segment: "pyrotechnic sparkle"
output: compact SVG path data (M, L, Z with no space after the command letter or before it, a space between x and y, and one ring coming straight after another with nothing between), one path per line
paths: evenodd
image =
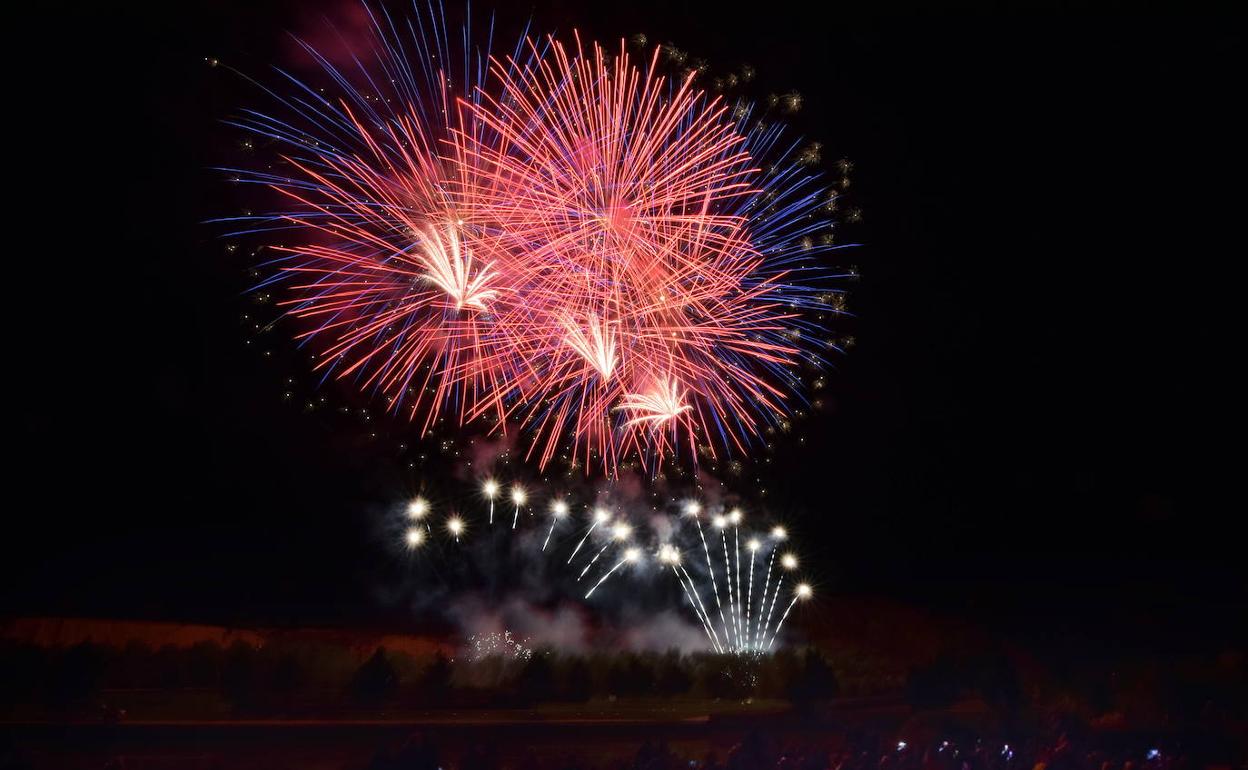
M480 660L494 656L499 656L525 660L531 658L533 651L531 647L527 646L528 640L518 640L514 638L512 632L507 631L475 635L469 638L467 648L471 660Z
M608 523L612 515L603 508L595 508L593 515L593 520L573 550L566 563L570 564L586 541L598 525Z
M640 549L633 547L626 549L622 558L595 583L586 594L584 598L589 599L594 592L623 565L637 561L640 557Z
M446 525L448 530L455 538L458 542L460 536L464 531L465 525L462 519L456 516L449 519Z
M797 555L781 551L789 534L777 526L742 532L747 517L739 508L712 514L719 536L719 543L708 542L701 517L690 513L704 510L698 500L671 500L669 508L639 516L633 524L608 510L605 504L578 506L574 495L563 491L556 495L533 491L548 501L549 521L540 548L527 538L519 538L525 558L550 559L560 573L566 570L567 586L586 585L579 595L583 600L609 604L630 592L611 588L627 578L632 586L653 584L644 576L670 573L711 650L721 654L760 655L772 649L796 603L813 595L809 584L786 582L786 574L798 569ZM469 536L471 511L447 515L442 528L456 543ZM432 542L424 527L407 531L407 546L412 549ZM480 496L468 493L462 500L478 505L482 521L489 515ZM591 555L573 567L576 557L584 551ZM488 537L511 537L506 529ZM412 558L433 557L435 549Z
M494 479L489 479L484 482L483 487L483 493L489 501L489 524L493 525L494 515L494 502L499 492L499 485Z
M419 497L409 503L407 510L408 517L414 520L421 520L429 511L429 505L424 499Z
M517 525L520 509L526 501L527 497L525 490L518 486L512 488L511 497L515 505L512 529L515 529Z
M522 38L510 55L491 56L464 35L448 34L442 15L432 6L411 22L368 9L371 26L346 71L309 45L302 47L323 69L328 90L294 80L269 91L279 104L275 115L249 110L232 122L278 147L281 156L263 170L227 169L233 179L274 189L284 204L272 213L235 217L240 233L273 232L278 281L288 286L282 305L327 375L350 379L429 431L444 418L507 433L518 424L527 455L543 467L557 457L614 476L621 462L636 460L654 472L671 457L746 455L805 402L799 367L820 364L829 345L820 320L841 311L841 302L819 257L832 249L827 191L777 123L755 121L751 106L710 97L695 84L696 71L671 80L662 73L658 47L648 61L634 61L623 42L611 51L580 39ZM492 503L499 489L487 481L486 496Z
M545 551L555 530L555 527L559 520L567 516L569 512L568 504L562 500L558 500L552 504L552 520L550 528L543 543L542 550Z
M800 600L808 598L812 595L812 590L808 584L799 584L794 594L793 598L778 622L773 632L771 640L767 645L766 650L770 650L784 623L795 604Z
M466 246L462 246L458 230L463 224L462 220L457 223L448 223L440 230L432 225L420 232L420 245L423 255L420 259L426 270L425 278L445 292L455 303L456 310L467 307L485 311L486 303L497 295L496 290L484 288L487 280L494 277L489 264L477 271L473 271L473 263Z
M693 408L684 399L684 393L678 391L678 385L674 380L668 379L654 384L650 390L643 393L625 393L617 410L629 413L630 417L624 424L625 428L643 425L656 430Z

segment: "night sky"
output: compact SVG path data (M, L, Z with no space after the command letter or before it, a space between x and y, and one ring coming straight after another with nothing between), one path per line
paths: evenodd
M765 474L766 504L798 529L823 593L901 600L1024 634L1073 633L1111 645L1188 646L1242 639L1246 602L1242 540L1231 536L1243 499L1218 497L1210 480L1234 472L1206 431L1222 431L1205 361L1203 308L1217 304L1222 272L1243 246L1215 240L1207 223L1234 214L1220 150L1233 138L1234 52L1244 45L1225 19L1126 14L1080 15L1044 5L1006 13L964 4L943 15L833 5L816 15L788 2L757 4L749 13L711 2L646 2L598 8L565 1L498 7L504 25L518 26L532 11L541 29L582 29L603 40L641 31L728 70L749 61L767 88L804 94L799 130L823 143L825 165L845 156L855 163L850 198L864 220L844 230L863 278L850 289L852 318L838 327L858 343L829 373L828 411L797 426L807 444L783 440ZM280 327L268 340L245 346L246 264L202 221L237 209L236 192L208 167L237 157L242 134L218 122L258 96L237 77L203 62L212 56L254 75L286 55L285 29L304 29L325 4L227 2L147 10L72 11L26 26L50 46L12 77L8 184L8 413L13 424L0 614L61 614L255 624L365 624L415 630L400 613L373 600L380 566L392 556L376 521L414 482L393 451L405 424L381 418L375 428L282 400L288 376L299 394L314 393L312 376ZM334 403L368 404L331 384L323 390Z

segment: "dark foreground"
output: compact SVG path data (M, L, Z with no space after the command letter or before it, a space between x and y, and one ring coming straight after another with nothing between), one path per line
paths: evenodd
M629 719L561 719L556 721L469 717L424 721L260 721L97 724L12 724L4 726L0 768L126 769L251 770L576 770L954 770L1235 770L1245 767L1243 740L1228 736L1127 731L1096 731L1058 725L1043 729L979 735L954 720L880 717L850 724L837 719L772 714L722 717L703 716L660 722Z

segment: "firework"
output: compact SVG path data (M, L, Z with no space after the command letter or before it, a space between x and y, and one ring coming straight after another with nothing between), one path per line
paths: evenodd
M512 528L514 530L517 525L521 506L526 502L527 494L523 488L517 486L512 488L511 497L515 505Z
M407 515L413 520L418 521L424 518L429 513L429 503L422 498L417 497L407 506Z
M748 123L751 108L706 96L689 75L672 81L662 75L657 57L634 63L625 49L523 36L510 55L498 56L445 29L442 14L432 7L409 24L372 10L368 41L345 71L307 44L302 47L323 69L332 92L287 78L293 94L266 88L279 105L274 115L249 110L232 122L280 147L280 159L265 170L228 169L233 178L277 190L284 204L272 213L232 219L246 232L280 232L274 280L287 285L283 306L327 375L351 380L427 430L445 418L503 433L518 424L529 456L544 468L558 453L610 475L629 457L655 470L674 452L696 463L698 446L710 456L746 454L769 426L780 426L802 394L798 364L819 362L824 344L812 316L836 312L830 274L816 259L829 249L826 193L799 153L781 143L779 127ZM485 482L492 520L497 484ZM515 528L523 500L513 495Z
M799 568L796 555L783 549L790 535L782 525L751 532L740 509L712 513L709 518L721 541L712 548L701 521L705 508L695 500L673 505L673 511L639 517L638 527L628 522L623 515L613 515L605 505L581 507L582 515L575 515L574 495L551 495L534 488L532 495L548 501L550 519L539 547L526 537L515 540L520 558L548 560L540 573L553 581L564 572L568 589L579 583L589 586L577 595L586 602L600 602L604 595L621 597L609 588L628 574L631 586L646 585L658 575L671 575L711 650L719 654L762 655L773 649L797 603L811 595L811 587L803 582L788 590L786 576ZM404 544L416 559L431 557L430 509L425 503L418 519L412 519L410 503L405 513L409 523L420 522L404 531ZM457 544L470 535L469 516L451 513L441 523L449 542ZM584 530L577 539L567 538L568 556L560 554L560 540L553 535L563 521L575 528L578 517ZM593 554L572 570L565 572L583 549ZM522 501L527 502L529 495L517 484L512 487ZM487 521L488 509L481 507L478 516ZM508 537L509 529L497 532L498 537ZM583 547L593 540L590 550ZM688 564L686 554L694 555Z
M659 463L664 452L683 446L689 456L698 440L712 448L743 449L766 421L782 414L791 380L775 376L799 360L796 307L810 303L803 292L788 296L794 273L767 263L785 249L762 251L750 232L765 219L768 237L783 229L757 204L778 193L755 168L751 150L761 148L729 118L730 107L699 92L691 75L673 83L656 73L657 60L638 66L623 47L613 53L577 38L571 50L555 39L529 44L530 63L495 62L493 90L471 107L471 114L502 140L491 145L465 136L463 154L475 157L487 177L473 191L510 251L524 251L524 303L498 309L498 323L525 332L509 336L500 358L524 362L515 412L534 434L529 452L544 466L561 448L560 437L572 435L573 451L589 467L599 461L608 468L630 453Z
M446 526L448 531L455 539L458 542L465 529L465 525L462 519L456 515L447 520Z
M812 590L808 584L799 584L790 603L775 628L771 640L764 649L769 651L774 643L784 622L794 606L799 600L809 598L812 594Z
M586 575L598 560L612 545L627 542L632 534L632 527L625 522L619 522L612 529L611 538L591 559L578 576L578 581Z
M430 507L427 501L419 496L408 504L406 511L407 517L414 522L423 522L427 531L431 530L430 529L427 519L430 511Z
M622 558L595 583L586 594L584 598L589 599L594 592L623 565L637 561L640 557L640 549L633 547L627 549Z
M554 532L555 527L559 520L567 516L569 512L568 506L563 500L558 500L552 506L552 520L551 525L542 546L542 550L545 551Z
M467 650L471 660L477 661L496 656L526 661L532 656L533 650L529 645L529 639L519 640L513 637L512 631L507 631L473 635L467 641Z
M601 508L597 508L594 512L592 521L586 531L573 550L566 563L570 564L585 542L599 524L605 524L610 521L610 513Z
M492 479L484 481L483 488L483 493L489 501L489 524L492 525L494 518L494 503L499 491L499 486L497 482Z

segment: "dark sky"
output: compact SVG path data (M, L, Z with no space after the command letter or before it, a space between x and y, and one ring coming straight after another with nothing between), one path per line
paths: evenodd
M1203 366L1202 306L1218 303L1221 270L1243 246L1217 240L1209 223L1233 214L1222 152L1231 145L1235 56L1244 45L1226 19L1153 13L1085 15L1037 4L1013 12L959 3L942 15L832 3L818 13L789 2L757 4L748 14L718 3L646 1L610 5L549 2L499 9L512 25L533 12L540 28L581 28L602 39L643 31L728 69L749 61L775 91L796 89L806 97L798 127L824 144L825 160L853 159L852 197L865 219L846 234L865 245L852 257L864 276L852 289L854 349L830 373L829 411L801 426L808 443L782 445L767 472L768 505L789 515L816 563L823 591L889 597L975 618L1021 633L1071 632L1116 644L1202 645L1240 634L1246 607L1242 544L1231 532L1242 505L1214 494L1211 479L1233 471L1204 434L1220 410ZM21 136L9 140L9 368L12 434L1 615L62 613L252 623L403 623L372 598L377 565L389 558L376 530L379 511L411 488L390 440L370 441L358 421L302 412L280 398L288 376L309 393L311 376L276 331L271 361L244 345L245 267L201 221L232 210L234 191L207 167L237 153L240 135L218 123L255 92L202 60L212 55L255 75L285 55L282 31L305 25L315 4L228 2L144 10L68 11L28 27L49 44L34 53L9 98ZM380 420L387 437L405 428Z

